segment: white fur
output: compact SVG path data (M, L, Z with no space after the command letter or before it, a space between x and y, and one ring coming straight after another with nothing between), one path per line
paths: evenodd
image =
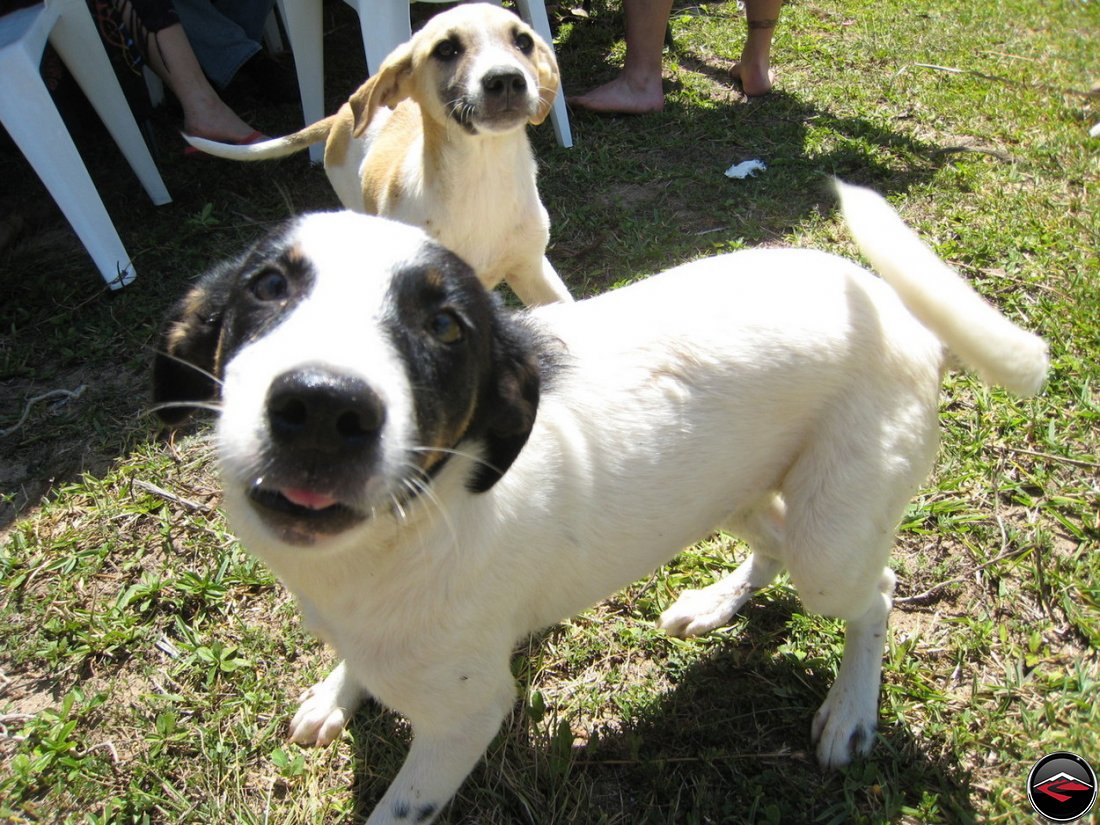
M884 207L881 196L873 191L837 182L843 193L842 206L845 219L851 228L861 250L875 268L903 297L914 315L945 340L952 342L953 351L967 364L971 364L987 383L1000 385L1017 394L1028 395L1038 392L1044 382L1048 366L1047 348L1043 341L1022 331L1010 322L943 263L891 209Z
M720 525L747 538L754 554L725 582L685 594L658 619L669 632L688 636L726 623L747 598L786 567L807 609L848 620L843 666L811 728L823 766L841 766L873 744L881 660L894 579L887 566L896 521L934 462L944 344L884 282L842 258L807 250L746 251L699 261L587 301L537 308L531 316L565 351L566 365L543 393L533 431L515 463L494 487L476 495L464 487L477 457L457 456L434 479L431 490L398 513L385 513L310 547L285 545L257 518L244 499L265 384L290 365L321 360L361 376L391 404L383 437L402 447L410 389L399 359L378 334L379 298L393 261L417 256L418 238L373 219L322 216L306 219L298 243L318 273L316 290L285 320L228 364L219 436L230 523L246 546L266 560L299 600L309 623L345 661L306 695L290 729L295 742L322 745L334 739L361 697L369 694L408 717L415 733L408 759L368 821L372 825L432 820L475 764L515 701L509 659L516 640L589 606L645 574ZM1046 361L1042 343L959 295L957 277L910 249L907 231L882 202L842 188L845 211L861 243L880 241L876 261L912 304L934 320L949 345L987 375L1028 377L1015 385L1036 389ZM993 325L1016 344L991 351L974 345ZM343 253L352 246L385 252L380 260Z

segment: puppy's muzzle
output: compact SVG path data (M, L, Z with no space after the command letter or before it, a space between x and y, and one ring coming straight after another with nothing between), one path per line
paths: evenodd
M260 516L290 544L311 544L320 536L340 533L366 518L368 509L361 500L366 485L378 463L387 409L378 394L360 379L319 366L307 366L283 373L272 381L264 403L268 436L266 472L249 490L249 498Z

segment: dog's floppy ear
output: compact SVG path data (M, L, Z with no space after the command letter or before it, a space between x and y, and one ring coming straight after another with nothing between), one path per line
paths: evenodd
M224 315L230 290L231 276L236 268L234 264L224 264L203 277L171 310L164 324L153 366L153 398L158 416L164 423L172 426L180 424L201 406L217 398L219 394Z
M510 317L498 311L494 318L491 373L476 414L479 420L476 426L485 445L484 461L466 485L474 493L486 492L506 473L526 443L533 427L539 402L541 374L537 348L529 331Z
M400 45L385 59L378 72L357 90L348 101L354 116L353 136L357 138L362 136L380 107L386 106L392 109L412 94L413 64L413 51L411 41Z
M535 37L535 51L534 60L537 71L537 80L539 87L539 106L535 115L530 118L529 122L533 125L540 125L551 112L552 106L560 86L560 76L555 54L552 48L539 37Z

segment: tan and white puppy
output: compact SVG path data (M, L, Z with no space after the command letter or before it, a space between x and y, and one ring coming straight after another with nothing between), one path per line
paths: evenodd
M848 225L883 279L840 257L803 249L748 250L698 261L589 300L506 313L461 260L412 228L349 213L309 215L197 284L170 320L156 369L156 395L166 414L209 403L221 409L217 437L227 518L244 545L264 560L297 597L306 620L344 659L328 677L307 692L290 728L293 739L306 745L330 743L367 695L407 716L414 734L408 758L368 820L369 825L409 825L433 820L480 757L516 701L510 660L517 641L614 593L720 526L747 540L753 555L735 573L702 590L685 592L658 620L671 634L700 634L724 623L784 567L807 609L846 620L843 664L810 728L821 764L833 768L869 751L875 738L881 663L895 579L888 566L895 527L937 454L939 389L949 350L985 379L1024 394L1040 389L1048 365L1045 342L1010 323L925 247L881 198L865 190L841 189ZM350 249L364 242L373 250L365 259Z
M550 223L537 191L536 165L526 132L527 123L539 124L548 116L560 82L554 51L516 15L489 3L470 3L433 16L414 36L391 53L380 68L335 114L286 137L239 147L185 135L192 146L219 157L237 160L259 160L285 156L325 139L324 167L332 186L345 208L390 218L419 227L468 262L489 289L505 280L527 306L573 299L545 256Z

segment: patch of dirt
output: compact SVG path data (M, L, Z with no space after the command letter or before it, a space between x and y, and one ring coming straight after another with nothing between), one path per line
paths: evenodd
M29 509L41 502L56 484L72 479L86 472L101 474L118 455L135 414L133 400L143 398L146 391L144 377L112 367L85 366L50 377L49 381L13 380L0 384L0 543L6 539L8 528Z
M605 189L595 196L596 201L604 207L613 207L621 209L626 212L635 212L643 210L651 206L662 196L664 187L659 185L630 183L608 184Z

